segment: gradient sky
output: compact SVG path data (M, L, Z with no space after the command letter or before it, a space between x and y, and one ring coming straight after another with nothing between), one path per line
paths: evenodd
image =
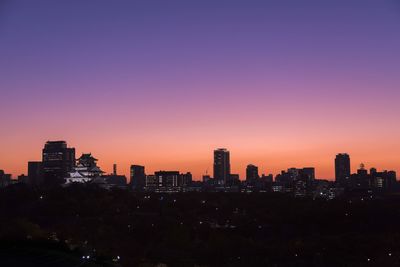
M400 171L400 0L336 0L332 1L282 0L271 1L265 0L103 1L1 0L0 8L0 168L17 175L27 172L27 160L41 160L41 150L46 140L65 140L80 153L92 152L105 171L111 171L113 163L117 163L121 173L128 174L130 164L145 164L147 174L159 169L191 171L197 180L207 171L212 174L212 154L214 148L225 147L231 151L232 172L243 174L248 163L259 165L261 173L276 173L289 167L315 166L319 178L334 178L333 161L336 152L351 153L353 170L363 161L367 166Z

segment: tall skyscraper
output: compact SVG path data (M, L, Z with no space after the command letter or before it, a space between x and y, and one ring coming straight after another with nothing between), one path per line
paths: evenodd
M64 178L68 177L68 173L72 171L75 165L75 148L68 148L66 141L48 141L45 146L42 152L42 160L44 177L44 181L47 185L51 185L60 184L64 182Z
M226 185L230 180L230 154L228 150L223 148L219 148L221 149L214 150L214 178L218 185Z
M130 184L133 188L138 189L143 189L143 188L146 184L146 179L145 168L144 166L136 165L131 165L130 170Z
M337 183L341 186L346 186L347 183L350 178L351 173L350 162L350 156L347 154L338 154L335 159L335 179Z
M246 181L251 183L252 182L256 181L259 178L258 167L252 164L249 164L246 169Z

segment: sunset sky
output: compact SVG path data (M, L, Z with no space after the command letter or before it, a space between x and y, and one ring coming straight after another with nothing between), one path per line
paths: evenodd
M163 170L191 171L197 180L207 171L212 174L212 155L215 148L224 147L231 151L232 172L244 175L246 165L252 163L260 166L260 173L277 173L290 167L316 166L317 178L334 178L334 156L344 151L351 155L353 172L362 161L369 167L400 170L400 2L395 0L337 0L333 1L283 0L220 0L64 1L12 1L2 0L0 6L0 167L15 176L27 172L27 161L41 159L41 150L47 140L65 140L80 153L91 151L105 171L111 172L113 163L117 163L119 172L129 175L129 164L146 165L146 173Z

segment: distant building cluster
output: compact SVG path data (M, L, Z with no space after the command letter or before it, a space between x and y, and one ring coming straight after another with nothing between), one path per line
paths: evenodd
M97 165L97 159L90 154L82 154L77 160L75 154L75 148L68 147L66 141L47 141L42 151L42 161L32 161L28 162L28 176L20 175L18 178L18 182L24 183L30 186L37 187L48 187L60 185L67 186L76 183L93 183L105 188L119 187L124 188L127 184L127 178L123 175L118 175L116 172L116 166L114 166L114 172L111 174L105 174Z
M317 179L314 167L292 168L283 171L274 177L272 174L266 175L264 174L260 175L258 166L250 163L246 168L246 176L244 180L241 180L238 174L231 174L230 153L227 149L221 148L214 150L213 177L209 175L204 175L201 181L193 181L190 173L183 174L177 171L160 171L150 175L146 175L144 166L134 165L131 166L130 184L131 188L138 191L155 192L188 192L192 191L225 192L241 192L245 193L258 192L276 192L290 194L296 197L306 197L332 199L350 191L381 192L392 192L398 189L398 185L395 171L387 171L379 172L373 167L369 173L363 167L354 174L351 174L350 161L350 156L347 154L337 154L335 161L335 166L336 180L332 181Z
M130 181L128 185L126 176L117 174L117 165L113 165L113 173L107 175L97 164L97 159L90 153L84 153L77 160L75 154L75 148L68 147L66 141L48 141L42 151L42 161L28 161L28 175L22 175L18 177L18 182L24 183L34 187L59 185L66 186L78 183L95 184L107 189L116 187L123 188L129 188L136 191L165 193L198 191L213 192L240 192L244 193L259 192L275 192L290 194L296 197L306 197L332 199L337 197L346 192L393 192L399 190L397 179L395 171L378 171L374 167L367 171L362 163L356 173L351 173L350 155L342 153L335 157L335 181L316 179L315 167L291 168L282 171L274 177L272 174L260 175L258 166L249 163L246 168L246 177L242 180L239 175L231 173L230 152L224 148L214 149L213 162L213 177L207 174L203 176L201 181L193 181L192 173L181 173L177 171L160 170L152 174L146 174L144 165L130 165ZM5 187L15 182L11 179L11 175L0 170L0 187Z
M398 186L396 172L394 171L383 171L379 172L376 168L370 168L369 173L364 164L360 164L360 168L358 169L356 173L352 174L350 166L350 156L347 154L337 154L335 161L335 179L337 187L340 187L346 190L357 190L361 191L370 190L391 192L392 191L396 191Z

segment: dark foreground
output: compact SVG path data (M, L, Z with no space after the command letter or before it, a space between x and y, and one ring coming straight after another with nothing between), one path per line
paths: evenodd
M283 195L260 194L192 193L167 195L155 194L140 194L127 191L108 191L92 187L76 186L65 189L60 188L49 191L34 190L19 186L15 186L0 190L0 266L158 266L226 266L400 266L400 196L387 196L379 198L360 196L331 201L296 199Z

